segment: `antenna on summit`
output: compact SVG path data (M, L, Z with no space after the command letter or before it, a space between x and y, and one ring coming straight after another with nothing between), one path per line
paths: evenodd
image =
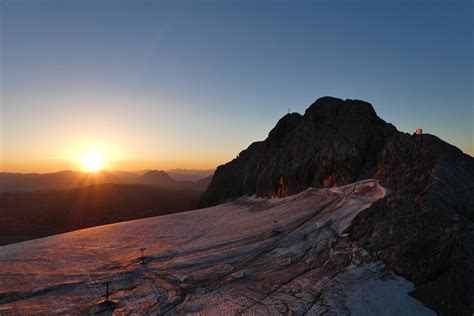
M288 108L288 114L291 114L291 108Z

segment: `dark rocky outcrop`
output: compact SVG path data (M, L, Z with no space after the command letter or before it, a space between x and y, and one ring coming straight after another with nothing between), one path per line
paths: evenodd
M411 294L441 314L471 315L474 310L474 159L455 147L432 135L411 135L400 132L392 125L379 118L369 103L357 100L345 100L329 97L319 99L308 108L303 116L295 113L284 116L270 133L266 140L252 144L232 161L217 168L210 185L202 197L202 206L215 205L243 195L255 194L266 197L298 193L309 187L327 187L346 184L369 178L376 178L390 190L390 195L357 216L348 230L353 241L375 254L396 272L414 282L418 286Z

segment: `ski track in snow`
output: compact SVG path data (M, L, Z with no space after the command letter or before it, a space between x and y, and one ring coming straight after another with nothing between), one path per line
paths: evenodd
M94 313L115 314L174 314L263 315L274 314L345 315L434 315L434 313L406 293L413 289L413 284L389 271L385 266L349 240L343 232L358 213L385 196L386 190L375 180L366 180L342 187L326 189L309 189L299 194L280 199L268 199L245 197L229 203L205 209L96 227L1 247L0 252L0 314L90 314ZM109 281L112 303L104 305L105 283ZM140 263L140 248L145 248L146 265ZM272 233L272 222L278 220L279 233Z

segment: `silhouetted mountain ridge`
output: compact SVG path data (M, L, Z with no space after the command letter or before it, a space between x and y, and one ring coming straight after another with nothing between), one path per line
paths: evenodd
M164 171L171 176L174 180L179 181L199 181L210 176L214 173L214 169L188 169L179 168L175 169L168 169Z
M102 171L95 173L89 173L68 170L59 172L42 174L34 173L25 174L19 173L0 173L0 192L25 191L33 191L43 189L67 189L84 187L90 185L107 183L126 184L145 184L154 185L170 189L190 189L198 191L204 191L210 182L208 177L195 181L176 181L164 171L158 170L150 170L141 175L137 173L122 171Z

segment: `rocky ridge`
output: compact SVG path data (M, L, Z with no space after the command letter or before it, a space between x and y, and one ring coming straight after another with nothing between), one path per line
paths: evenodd
M474 311L474 184L474 159L457 148L432 135L412 135L400 132L392 125L379 118L371 104L357 100L345 100L329 97L324 97L315 101L303 114L293 113L284 116L269 134L266 140L253 143L230 162L218 167L208 188L200 200L203 206L215 205L245 195L256 195L262 197L283 196L295 194L309 187L327 187L338 186L373 177L390 190L390 194L357 216L347 231L351 240L381 260L397 273L414 282L417 288L410 293L429 307L441 314L471 315Z

